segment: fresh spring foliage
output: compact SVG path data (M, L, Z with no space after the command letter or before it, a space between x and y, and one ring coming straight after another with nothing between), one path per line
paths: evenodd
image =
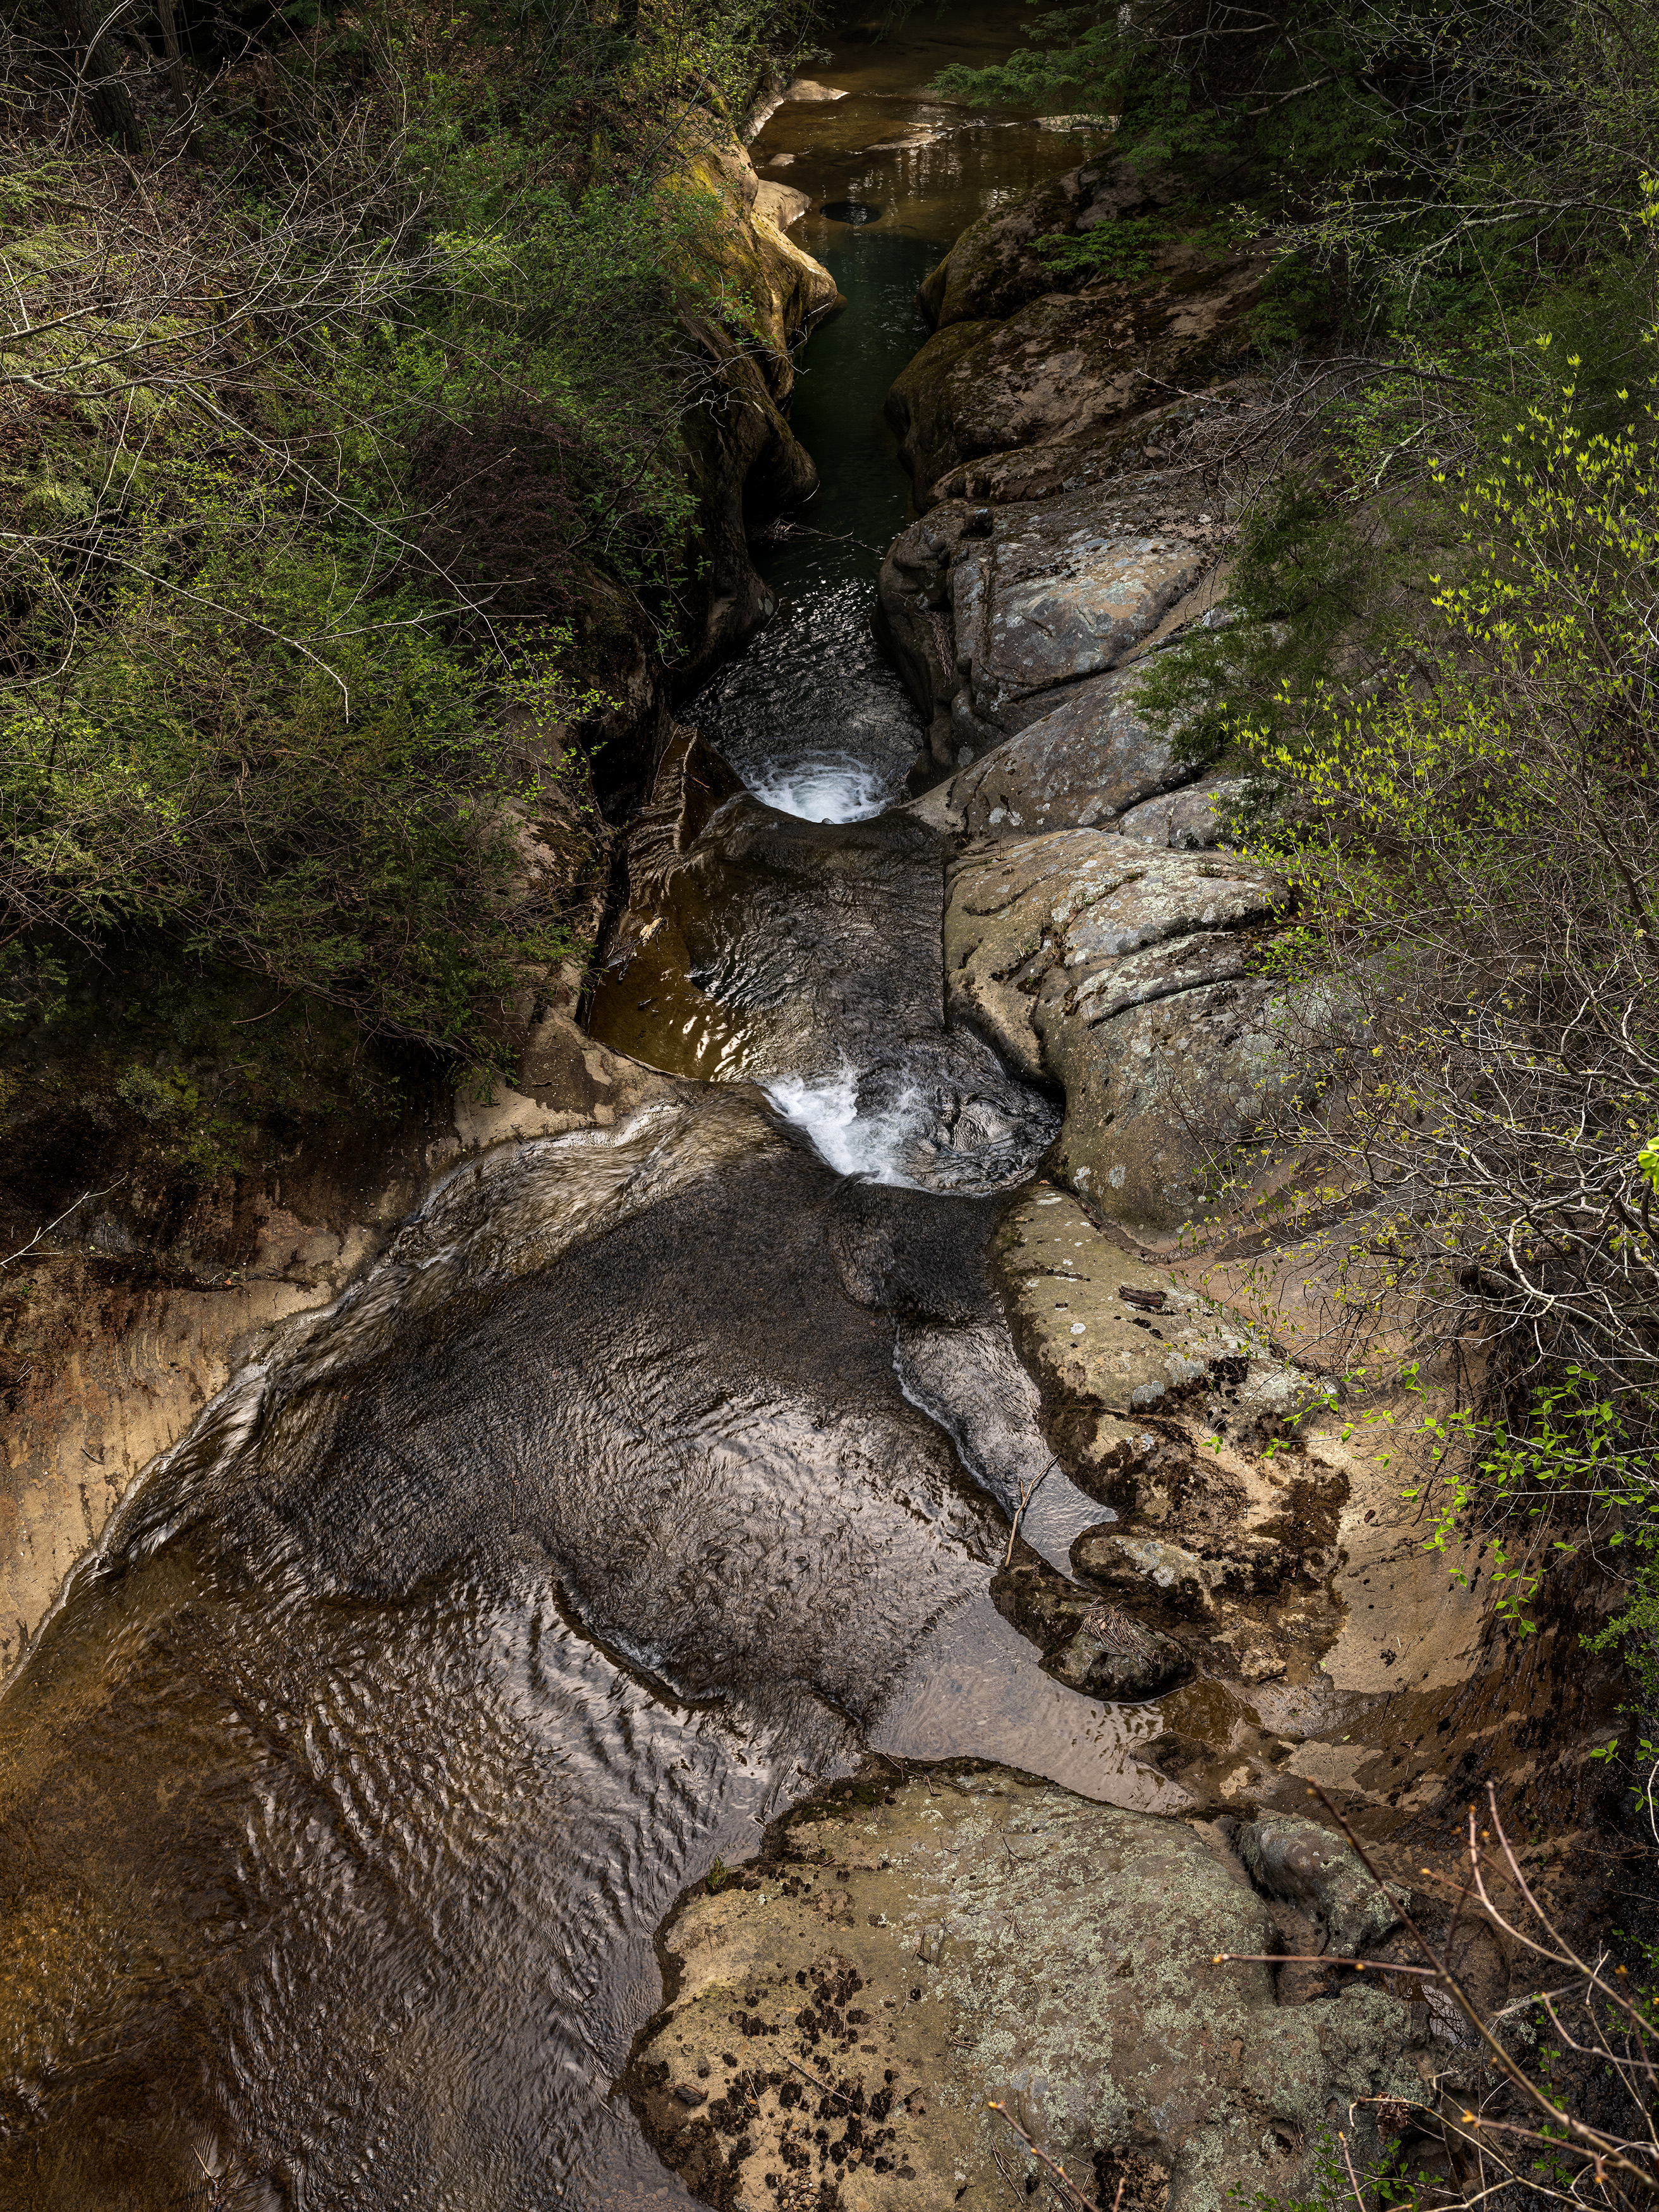
M1659 464L1654 453L1655 386L1626 392L1627 426L1618 434L1588 428L1571 361L1550 405L1534 404L1475 466L1437 473L1446 523L1446 566L1387 682L1281 690L1277 715L1214 705L1223 734L1254 768L1263 796L1253 848L1289 879L1298 915L1276 950L1285 994L1285 1049L1306 1063L1305 1096L1322 1099L1322 1136L1304 1148L1304 1205L1343 1210L1357 1225L1323 1235L1360 1313L1391 1305L1423 1344L1462 1345L1478 1320L1489 1378L1484 1402L1424 1431L1442 1480L1432 1542L1483 1534L1504 1613L1524 1632L1547 1559L1588 1545L1626 1586L1626 1601L1600 1641L1659 1651L1659 1235L1652 1218L1659 1121Z
M93 116L130 152L112 161L72 100L39 97L57 67L56 20L23 11L0 100L6 143L0 233L13 295L0 419L0 1027L43 1034L84 976L139 939L204 979L241 973L258 1006L303 1002L338 1010L363 1037L407 1041L465 1069L500 1060L495 1008L519 974L580 951L596 855L586 760L565 733L606 703L605 668L630 630L672 649L679 599L696 564L696 497L678 432L709 369L685 334L687 313L741 323L702 246L720 210L688 168L748 101L793 19L744 1L562 14L480 1L471 8L305 11L281 34L203 54L187 71L188 114ZM529 891L516 855L527 831L550 860Z

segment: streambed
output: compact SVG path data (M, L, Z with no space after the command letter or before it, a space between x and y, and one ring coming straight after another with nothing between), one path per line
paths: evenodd
M337 1306L289 1324L131 1496L79 1571L1 1708L0 2203L46 2206L614 2207L689 2203L611 2087L661 1990L652 1936L674 1897L715 1860L744 1858L777 1810L869 1756L988 1755L1126 1808L1176 1804L1182 1792L1135 1755L1157 1719L1053 1683L987 1595L1022 1488L1047 1461L1036 1401L987 1285L982 1254L1001 1208L1053 1133L1053 1108L945 1021L938 934L943 857L933 833L882 817L917 753L919 726L868 629L877 558L905 509L878 398L919 337L907 300L939 244L899 223L852 225L827 253L852 306L809 352L798 417L827 489L769 556L783 618L691 714L744 780L692 872L685 927L705 931L695 988L726 1024L710 1066L652 1000L645 952L616 980L641 1054L687 1080L626 1127L525 1144L459 1169ZM815 159L867 204L905 174L962 221L1078 152L1025 125L927 123L913 143L866 154L850 103L822 103L836 118ZM1024 1525L1054 1565L1103 1510L1054 1474ZM786 109L774 125L805 150L811 125ZM902 136L905 95L874 91Z

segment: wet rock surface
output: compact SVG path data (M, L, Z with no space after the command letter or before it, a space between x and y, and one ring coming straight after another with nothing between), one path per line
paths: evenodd
M1353 2128L1360 2156L1377 2147L1361 2097L1423 2094L1412 2012L1377 1988L1354 1987L1323 2003L1281 2003L1267 1966L1212 1965L1215 1952L1261 1953L1275 1940L1275 1916L1219 1832L1102 1807L1002 1770L983 1768L905 1780L812 1808L770 1837L761 1860L716 1894L694 1892L664 1932L672 1994L634 2051L626 2085L653 2143L707 2203L802 2208L831 2203L850 2212L952 2203L991 2210L1037 2169L988 2104L995 2099L1099 2201L1110 2204L1121 2179L1130 2203L1221 2211L1234 2192L1291 2196L1307 2183L1314 2148L1333 2124Z
M653 801L629 840L629 902L590 1016L594 1034L616 1048L671 1073L719 1080L786 1080L802 1110L842 1085L852 1120L886 1133L889 1177L944 1188L983 1188L1025 1173L1051 1139L1054 1119L1047 1100L1012 1079L977 1032L948 1025L939 984L945 845L934 830L900 813L866 822L816 823L778 812L744 793L712 745L686 732L666 754Z

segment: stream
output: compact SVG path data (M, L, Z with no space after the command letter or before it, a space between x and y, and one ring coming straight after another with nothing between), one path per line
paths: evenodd
M184 2204L310 2212L686 2205L611 2087L662 1992L653 1933L687 1883L755 1850L767 1820L870 1758L994 1757L1118 1804L1156 1808L1170 1786L1133 1753L1160 1725L1151 1709L1097 1705L1054 1683L988 1596L1022 1492L1048 1463L1034 1388L1018 1363L981 1262L989 1232L1053 1135L1055 1109L945 1019L939 945L943 846L891 806L917 754L920 726L870 629L876 568L908 505L879 400L925 332L911 302L917 279L966 220L1081 159L1079 143L1017 118L972 119L915 91L943 57L922 23L909 45L845 49L823 71L848 97L781 108L755 150L757 166L878 214L859 225L811 216L795 234L828 262L850 304L807 348L793 420L823 473L823 493L764 552L780 618L686 713L739 779L675 865L686 976L634 962L605 987L595 1031L691 1082L622 1128L518 1144L459 1167L336 1305L287 1323L126 1500L0 1706L4 1972L0 1978L0 2204L154 2210ZM1062 1570L1073 1535L1110 1516L1054 1472L1036 1493L1023 1533ZM963 11L951 47L988 35L994 10Z

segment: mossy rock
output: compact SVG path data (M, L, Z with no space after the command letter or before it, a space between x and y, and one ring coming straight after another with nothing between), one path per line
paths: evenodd
M1121 159L1085 164L1052 181L1012 208L995 210L968 227L920 288L919 301L940 329L966 320L1007 318L1032 300L1058 289L1060 282L1053 266L1036 251L1038 240L1058 234L1086 232L1109 222L1151 211L1176 197L1183 181L1174 171L1140 172Z

